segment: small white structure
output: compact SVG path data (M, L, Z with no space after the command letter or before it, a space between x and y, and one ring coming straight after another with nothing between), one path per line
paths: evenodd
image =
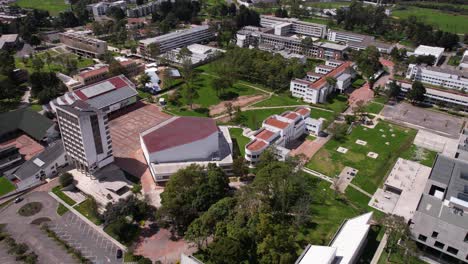
M176 48L165 53L160 56L172 62L179 64L183 64L186 59L190 60L190 61L193 66L197 66L214 59L220 56L220 55L226 51L224 50L212 47L206 45L196 44L192 44L186 47L190 52L187 58L183 58L180 54L181 48Z
M337 151L341 153L346 154L348 151L348 149L340 146L340 147L337 148Z
M438 47L429 46L423 45L419 45L415 50L413 54L413 55L418 56L427 56L431 55L435 57L435 60L434 65L437 65L444 51L444 48Z
M347 264L352 264L356 262L362 250L365 245L367 236L371 225L370 224L373 212L370 212L351 219L346 220L337 233L336 233L329 246L319 246L309 245L295 262L295 264L330 264L334 263Z
M357 140L356 140L355 144L356 142L356 144L364 146L367 145L367 142L359 139Z
M380 155L374 152L368 152L367 154L367 158L368 157L375 159Z
M146 68L145 72L150 78L150 82L145 84L145 87L153 91L153 92L157 92L161 90L160 83L160 79L158 75L158 70L156 67Z
M211 163L215 164L224 170L229 174L232 168L232 141L227 127L222 126L218 127L213 119L197 117L173 117L141 133L140 136L141 147L150 171L153 177L156 182L162 182L167 181L172 174L192 164L197 164L202 166L206 166Z
M323 119L319 118L320 119L316 119L309 117L305 119L306 131L310 133L310 134L317 135L322 131L323 123Z
M461 60L459 66L461 68L467 69L468 67L468 50L464 50L466 51L464 52Z

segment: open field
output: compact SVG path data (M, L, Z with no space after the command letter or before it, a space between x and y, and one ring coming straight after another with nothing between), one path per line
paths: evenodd
M0 196L2 196L16 189L15 187L9 180L2 176L1 178L0 176Z
M452 13L449 13L438 10L424 8L412 7L408 7L404 10L393 10L392 16L400 18L406 18L411 15L418 17L440 29L446 31L463 34L468 32L468 16L460 15Z
M279 106L298 105L302 105L302 104L306 105L306 103L302 102L300 99L291 97L289 93L285 93L287 94L273 95L268 99L260 102L253 105L255 107L260 107L269 106L267 107L274 106Z
M70 5L65 3L65 0L17 0L16 3L19 6L23 8L31 8L49 11L50 15L55 16L59 14L61 12L70 9Z
M245 146L250 140L250 139L242 135L243 130L240 128L230 128L229 130L231 137L234 142L235 139L236 143L237 144L233 144L238 147L238 152L243 158L245 155ZM236 153L236 149L232 152Z
M307 2L303 5L313 7L313 8L328 9L337 8L347 6L349 6L351 2Z
M373 114L377 114L381 112L384 107L384 104L378 103L372 101L365 105L365 112Z
M346 136L342 141L331 140L312 158L306 166L309 168L320 172L331 177L337 176L345 166L349 166L358 169L359 171L353 181L354 184L362 188L369 193L373 193L382 182L388 170L390 170L394 163L401 153L411 147L411 144L416 134L416 130L407 129L381 121L374 129L370 129L360 126L354 128L351 134ZM367 152L376 152L379 156L375 159L367 157ZM337 151L338 147L348 148L348 152L344 154ZM355 143L358 139L366 141L367 145L363 146ZM385 144L389 141L389 145Z

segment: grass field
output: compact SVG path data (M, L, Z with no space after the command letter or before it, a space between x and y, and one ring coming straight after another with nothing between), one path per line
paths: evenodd
M87 199L78 205L74 207L74 208L84 216L97 225L99 225L102 223L100 219L96 216L94 211L92 210L91 205L91 201L89 198Z
M12 184L9 180L2 176L1 178L0 176L0 196L2 196L16 189L14 184Z
M306 166L309 168L320 172L331 177L337 176L346 165L360 170L352 182L370 193L374 193L377 188L381 184L383 179L401 153L411 147L411 143L416 134L416 131L389 124L381 121L374 129L368 129L361 126L355 127L350 135L348 135L341 141L332 139L321 149L313 157ZM372 151L380 155L375 159L367 157L367 153ZM344 154L337 152L337 148L341 146L348 149L348 153ZM367 145L363 146L355 143L358 139L366 141ZM391 142L386 146L385 142ZM390 136L394 133L395 137Z
M57 211L56 211L58 215L62 216L63 215L70 210L62 204L60 202L57 208Z
M456 33L468 33L468 16L454 14L432 9L413 7L408 7L404 10L393 10L392 16L400 18L406 18L411 15L417 16L427 22L442 30L451 32Z
M417 146L413 144L413 145L404 152L400 154L401 158L413 161L415 161L423 165L430 167L432 167L434 162L437 155L437 152L433 151L423 148Z
M238 148L238 152L243 158L245 155L245 146L250 140L250 139L242 135L242 131L244 131L240 128L230 128L229 131L232 139L235 140L236 144L236 145ZM236 151L233 152L236 153Z
M63 54L59 54L53 51L47 51L38 53L34 56L41 58L44 63L42 70L45 71L58 72L67 73L66 69L64 65L64 58L67 57L72 60L75 59L77 60L77 68L79 69L91 66L95 64L93 60L89 58L80 57L74 54L69 53ZM15 58L15 64L18 68L27 70L30 74L34 71L32 61L32 59L28 58L20 59L22 58ZM46 53L50 54L52 58L52 61L49 66L46 62Z
M369 113L376 114L380 113L384 107L384 105L379 103L373 102L369 102L365 107L365 112Z
M305 6L308 6L316 8L325 9L339 8L340 7L349 6L351 2L308 2L310 3L306 3Z
M255 104L252 106L259 107L263 107L268 106L266 107L275 106L279 106L300 105L304 105L306 104L299 99L291 97L290 96L289 94L282 94L280 95L273 95L268 99Z
M316 105L319 107L323 107L330 110L334 111L337 114L341 113L347 109L348 105L348 98L343 94L335 94L337 95L333 95L328 98L326 103Z
M70 9L70 5L65 3L65 0L18 0L15 2L19 7L26 8L31 8L49 11L50 15L55 16L59 14L61 12Z

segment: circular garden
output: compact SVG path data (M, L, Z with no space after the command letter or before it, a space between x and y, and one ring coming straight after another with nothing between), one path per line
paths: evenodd
M22 216L27 217L34 215L40 212L42 208L42 204L39 202L31 202L24 205L18 210L18 214Z

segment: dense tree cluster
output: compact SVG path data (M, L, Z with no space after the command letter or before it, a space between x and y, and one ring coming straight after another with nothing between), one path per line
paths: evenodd
M64 84L59 80L54 72L45 72L37 71L32 73L29 77L29 81L31 84L31 95L39 100L39 104L44 104L57 97L64 93L67 90Z
M258 13L253 10L249 9L243 5L241 5L239 9L238 13L236 17L236 24L238 28L241 28L245 26L260 26L260 17Z
M235 49L228 50L225 55L221 60L224 60L231 68L230 72L235 74L240 79L244 79L256 83L260 83L271 88L276 91L283 91L288 89L291 78L301 78L305 75L304 66L298 59L286 59L280 55L254 49L249 49L233 48Z
M17 88L17 83L14 77L13 71L15 68L15 62L13 56L8 52L0 49L0 61L3 63L0 63L0 101L4 99L12 99L21 95L21 94Z
M298 230L310 223L310 207L312 200L311 191L315 185L314 181L303 174L301 170L297 170L298 163L293 160L285 162L279 162L274 159L274 155L268 151L262 157L262 162L258 163L256 177L253 183L240 189L234 197L228 197L220 200L213 205L190 225L185 238L199 245L201 258L206 263L293 263L305 243L298 237ZM212 240L211 244L207 245L208 239Z
M201 21L198 20L198 14L201 9L199 1L179 0L174 2L169 1L165 1L161 2L157 11L152 14L152 18L153 22L158 22L161 33L166 33L175 28L179 21L188 22L197 24Z
M418 45L422 44L427 45L438 46L446 48L452 48L457 45L459 38L457 34L434 29L432 25L427 24L419 19L415 16L409 16L408 18L396 20L386 15L384 6L379 6L365 5L354 0L350 5L348 9L337 9L336 23L343 26L345 30L360 31L369 34L380 36L390 41L400 40L406 38Z
M229 180L221 169L214 164L209 164L206 168L193 164L185 168L180 170L172 176L166 186L164 191L161 195L161 207L158 212L160 221L164 226L170 225L172 231L182 235L187 229L191 222L200 216L204 212L208 210L212 204L225 197L229 194Z
M377 48L373 46L370 46L365 49L358 51L353 51L352 55L353 59L356 63L360 72L368 81L373 82L372 77L375 73L382 69L382 65L379 60L380 54Z

